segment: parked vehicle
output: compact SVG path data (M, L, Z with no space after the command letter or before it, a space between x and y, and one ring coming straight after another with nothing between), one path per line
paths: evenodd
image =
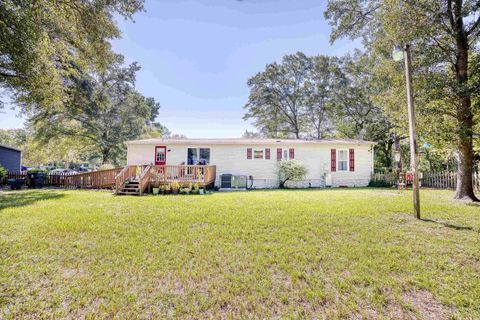
M70 169L54 169L49 172L50 175L62 175L60 174L67 175L78 174L78 172L74 170Z

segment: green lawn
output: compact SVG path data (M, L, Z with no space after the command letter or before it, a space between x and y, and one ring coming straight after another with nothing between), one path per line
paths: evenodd
M423 190L421 194L424 217L438 222L414 220L411 215L411 193L384 189L338 189L330 190L257 191L213 194L201 196L169 196L119 197L105 191L73 191L51 190L0 193L0 319L19 318L195 318L414 318L434 319L453 318L480 318L480 206L452 201L452 192Z

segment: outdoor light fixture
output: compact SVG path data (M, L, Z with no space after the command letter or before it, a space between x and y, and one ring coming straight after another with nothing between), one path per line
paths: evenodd
M404 53L400 46L396 45L398 46L395 46L392 52L392 57L394 61L398 62L404 59Z
M396 162L400 162L401 160L401 153L399 151L395 151L395 160Z

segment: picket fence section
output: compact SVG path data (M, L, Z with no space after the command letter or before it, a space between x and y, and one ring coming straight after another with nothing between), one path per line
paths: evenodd
M443 189L455 189L457 182L457 177L456 172L451 172L446 171L442 172L423 172L421 175L421 187ZM398 175L395 173L374 173L372 176L372 181L376 183L382 183L393 186L397 184L398 179ZM473 184L476 191L480 192L480 173L474 173L472 179L473 177ZM406 181L404 172L400 180L402 181Z

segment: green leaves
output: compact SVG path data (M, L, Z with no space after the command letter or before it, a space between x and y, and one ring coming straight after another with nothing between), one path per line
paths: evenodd
M287 181L294 180L300 180L304 178L307 174L307 170L305 166L301 161L295 160L288 160L284 161L280 161L278 164L278 177L280 185L280 188L284 188Z
M143 9L143 0L117 0L109 1L97 0L89 1L77 0L67 1L53 0L23 1L5 0L0 2L0 85L13 93L16 100L27 111L38 109L60 109L69 97L65 85L69 77L77 75L78 69L104 70L114 59L109 40L119 37L120 33L114 20L114 14L130 18L136 12Z
M98 74L82 73L77 77L71 77L69 88L71 98L60 111L49 111L41 110L35 113L31 120L35 125L37 136L47 139L54 137L75 137L85 146L91 146L100 156L103 163L111 162L120 163L125 156L125 141L136 139L146 132L152 132L150 126L158 114L160 106L153 98L146 98L135 90L135 73L140 69L135 62L127 67L122 66L123 59L119 58L105 72Z

